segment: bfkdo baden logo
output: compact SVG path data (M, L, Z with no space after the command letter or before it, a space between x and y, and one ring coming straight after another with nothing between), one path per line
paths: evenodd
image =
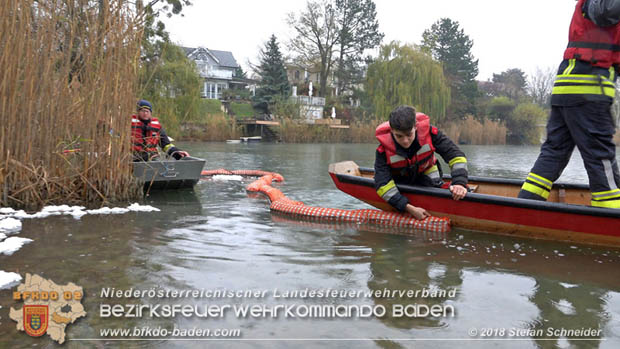
M31 336L37 337L41 336L46 333L48 327L49 319L49 305L25 305L23 308L24 329L27 334Z
M50 280L45 279L37 275L26 274L25 282L19 285L13 295L14 301L23 301L23 309L15 309L11 306L9 317L17 322L17 330L26 332L29 336L38 337L46 334L61 344L65 341L65 331L68 325L74 323L77 319L86 315L81 302L83 298L83 288L74 284L59 285Z

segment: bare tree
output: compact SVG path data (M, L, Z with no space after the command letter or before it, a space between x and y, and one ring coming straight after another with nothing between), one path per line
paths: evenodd
M289 45L289 49L298 54L297 59L301 65L312 66L319 62L320 66L320 84L319 95L324 96L326 92L327 80L331 72L334 61L334 54L335 48L339 41L339 35L336 23L336 12L334 7L330 1L326 0L318 2L308 1L306 10L300 14L298 18L293 13L289 14L288 23L295 31L297 36L290 41Z
M544 108L548 107L549 102L556 74L556 69L553 67L547 67L545 68L537 67L536 72L528 77L527 88L528 93L532 98L535 103Z

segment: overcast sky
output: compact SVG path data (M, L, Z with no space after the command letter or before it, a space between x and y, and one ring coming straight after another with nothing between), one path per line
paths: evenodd
M474 42L472 53L479 62L478 80L490 79L493 73L499 73L511 68L520 68L528 75L538 68L556 67L561 60L568 38L568 27L576 2L575 0L477 0L470 1L454 0L421 1L375 0L380 29L385 34L384 43L396 40L406 43L420 43L423 31L441 18L446 17L458 22L464 31ZM231 51L239 64L247 71L247 61L256 62L258 53L273 32L276 36L283 51L287 53L285 44L294 34L286 23L287 14L293 12L297 14L305 8L306 0L226 0L222 1L202 0L193 0L193 5L184 9L184 17L174 17L165 21L172 40L178 44L191 47L200 46L216 50Z

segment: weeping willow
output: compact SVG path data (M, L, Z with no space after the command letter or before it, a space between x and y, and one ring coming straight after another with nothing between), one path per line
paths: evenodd
M387 45L382 46L379 56L376 61L369 66L365 88L372 100L377 117L381 119L387 119L392 109L400 105L410 105L430 116L433 123L441 124L445 119L447 107L450 101L450 89L444 76L441 64L435 61L428 55L409 45L401 45L397 42L393 42Z
M33 209L50 204L80 204L92 206L136 198L140 190L131 173L130 113L135 109L135 95L143 18L139 18L132 3L122 0L1 0L0 5L0 116L2 122L0 128L0 205Z

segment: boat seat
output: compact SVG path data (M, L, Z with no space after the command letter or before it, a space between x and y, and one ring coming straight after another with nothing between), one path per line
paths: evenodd
M558 191L558 202L561 203L566 203L566 190L564 188L560 188Z

